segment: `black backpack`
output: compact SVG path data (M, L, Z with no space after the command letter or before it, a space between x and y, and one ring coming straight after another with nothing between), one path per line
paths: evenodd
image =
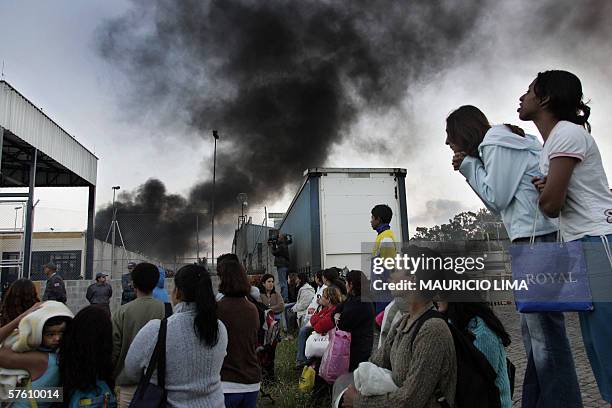
M411 347L418 332L423 324L431 318L439 318L446 322L452 335L455 348L457 363L457 378L455 400L453 408L501 408L500 394L495 382L497 376L494 370L486 358L459 329L447 321L444 315L433 309L426 312L414 323L415 327L410 342ZM435 395L442 408L451 408L451 406L442 395Z

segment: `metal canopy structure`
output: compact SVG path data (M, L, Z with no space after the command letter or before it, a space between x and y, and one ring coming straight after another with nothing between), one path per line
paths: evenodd
M0 187L5 188L24 187L28 188L27 193L8 193L0 192L0 199L27 198L25 220L23 268L24 273L30 270L33 219L34 187L89 187L87 238L86 278L92 278L93 260L93 229L97 167L98 158L83 146L44 113L4 80L0 80L0 145L2 153L0 159Z

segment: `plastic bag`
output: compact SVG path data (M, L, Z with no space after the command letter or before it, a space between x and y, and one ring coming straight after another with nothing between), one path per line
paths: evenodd
M306 342L305 350L305 354L306 358L319 357L319 358L323 356L329 344L329 340L328 336L313 332L308 338Z
M313 367L309 366L305 366L300 377L298 387L301 392L310 392L314 388L316 373Z
M336 329L332 329L329 333L329 345L323 356L320 368L319 369L319 375L327 382L331 384L340 376L348 372L350 363L350 355L351 333Z

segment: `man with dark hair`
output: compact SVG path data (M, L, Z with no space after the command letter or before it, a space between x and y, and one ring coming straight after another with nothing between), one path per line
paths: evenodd
M137 263L130 261L127 266L128 272L122 275L122 296L121 305L125 304L135 299L136 297L132 281L131 274Z
M377 236L372 254L373 257L395 257L397 252L397 247L395 237L391 230L390 223L393 215L390 207L384 204L378 204L371 211L371 227L377 232Z
M112 297L112 289L111 285L106 282L107 275L99 271L96 275L96 282L89 286L87 290L86 297L91 305L95 305L106 311L110 318L110 301Z
M395 258L397 253L397 245L395 237L391 229L390 224L393 214L391 208L385 204L379 204L372 208L371 213L371 219L370 223L372 228L377 232L377 236L375 242L372 252L372 259L377 258ZM377 314L383 310L389 303L390 293L387 291L379 291L375 293L379 301L375 303ZM372 283L374 278L383 280L384 282L388 281L391 270L385 270L381 276L369 276Z
M53 263L49 263L44 266L44 272L48 279L47 280L45 290L42 301L53 300L58 301L64 303L67 301L66 291L63 279L57 273L57 268Z
M159 270L155 265L148 263L141 263L135 266L131 274L136 299L122 306L112 316L113 330L113 352L114 374L116 384L120 387L119 402L119 407L128 407L135 391L137 384L127 379L123 372L125 359L130 346L135 336L145 324L154 319L163 319L165 315L165 308L163 303L153 298L152 293L159 280Z

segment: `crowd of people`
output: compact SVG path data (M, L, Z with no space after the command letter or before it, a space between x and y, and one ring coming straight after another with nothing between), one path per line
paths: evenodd
M185 265L174 275L174 289L167 295L164 271L150 263L129 264L129 276L124 276L121 306L110 315L112 289L101 272L85 294L91 304L74 315L66 306L66 289L53 264L46 265L47 283L41 303L34 284L25 278L15 281L4 296L0 313L0 368L25 372L9 376L1 370L2 384L26 382L33 389L63 386L65 407L82 406L83 401L101 401L108 406L126 407L144 395L136 392L145 380L162 387L168 407L255 407L267 384L275 381L274 363L281 322L287 328L292 320L297 330L296 374L307 368L320 370L322 355L307 352L309 339L340 331L351 335L348 368L332 382L317 375L313 391L315 399L328 392L333 406L342 407L511 407L514 383L512 364L505 353L512 340L504 326L485 301L456 301L435 290L390 291L388 302L372 298L369 278L361 271L326 268L309 277L305 272L288 276L290 263L285 239L281 234L275 247L277 274L263 274L258 288L253 286L235 254L223 254L217 261L218 286L216 295L209 271L201 265ZM512 242L555 242L558 231L566 241L578 240L596 244L609 262L587 263L589 276L610 274L612 255L608 242L612 237L612 197L596 143L590 132L588 107L583 103L581 83L576 76L563 70L539 73L520 100L519 119L534 122L544 140L544 146L513 124L491 126L483 113L475 106L462 106L451 113L446 120L447 143L453 151L452 167L461 173L490 210L500 214ZM582 399L562 311L521 313L527 365L522 385L522 408L582 407ZM612 348L611 303L594 299L592 310L579 312L583 340L602 398L612 405ZM381 203L372 209L370 222L377 235L371 257L394 257L400 249L390 226L393 214L391 208ZM382 277L390 282L425 279L422 271L390 270ZM435 253L430 249L412 247L409 251ZM24 399L13 406L30 407Z

